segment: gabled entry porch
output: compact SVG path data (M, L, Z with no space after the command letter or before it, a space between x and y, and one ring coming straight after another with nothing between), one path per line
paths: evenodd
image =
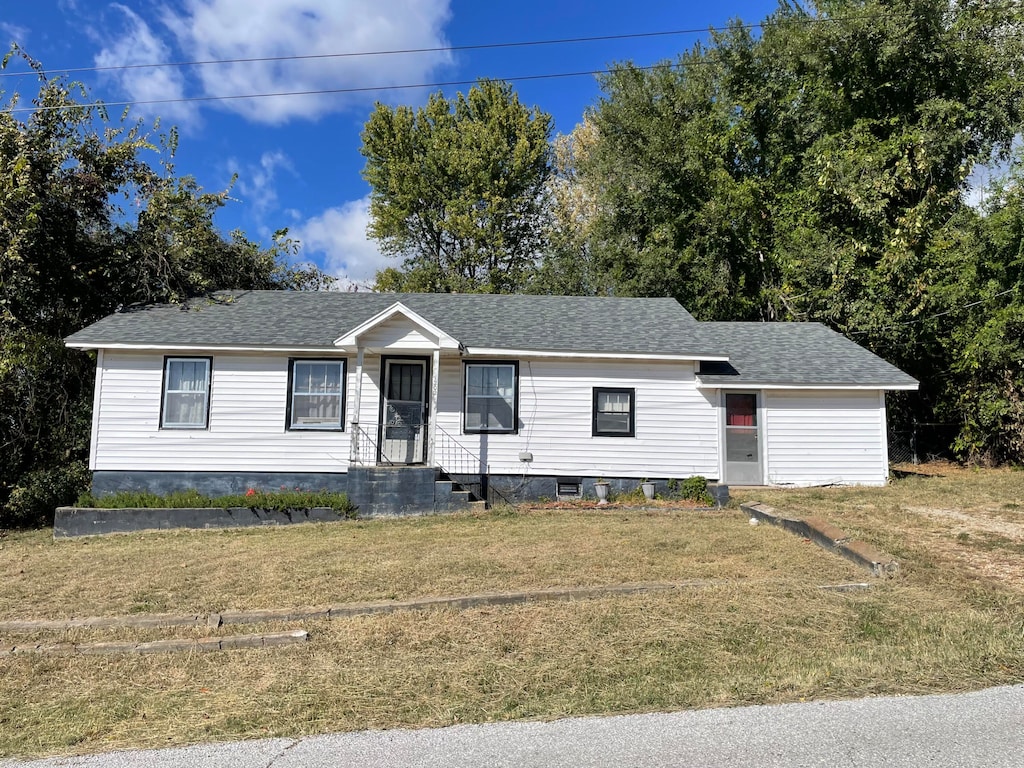
M398 302L335 341L338 347L355 354L355 370L349 386L349 454L348 487L352 501L373 515L463 509L486 498L486 467L483 461L438 423L438 408L442 359L462 358L462 344Z

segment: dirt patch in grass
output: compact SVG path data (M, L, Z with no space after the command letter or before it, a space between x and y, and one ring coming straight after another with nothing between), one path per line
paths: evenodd
M705 505L692 500L666 499L661 498L649 499L634 494L612 497L606 504L600 504L596 501L585 499L567 499L554 501L526 502L516 507L520 512L558 510L572 510L582 512L606 512L616 510L624 510L697 511L710 511L715 505Z

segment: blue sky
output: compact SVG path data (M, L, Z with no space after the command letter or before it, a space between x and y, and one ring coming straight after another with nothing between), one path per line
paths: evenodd
M387 51L699 29L722 25L733 18L759 22L777 6L775 0L736 0L729 4L634 0L625 3L608 0L521 0L515 3L480 0L174 0L114 3L85 0L6 1L0 8L0 40L15 40L52 73L64 68ZM419 106L436 87L375 92L135 105L131 115L178 125L181 137L176 170L194 175L206 189L221 190L238 174L232 202L217 218L222 229L242 228L251 238L266 241L274 230L285 227L303 244L299 259L316 262L330 273L362 284L371 281L376 270L387 263L365 236L368 188L361 177L360 132L376 101ZM631 60L642 65L673 57L707 34L700 33L571 44L183 67L142 68L76 73L95 97L111 103L190 97L389 86L601 70L613 62ZM587 76L514 83L522 101L553 114L556 132L569 132L600 95L595 79ZM37 88L30 77L0 77L0 89L34 94ZM469 86L441 88L450 95Z

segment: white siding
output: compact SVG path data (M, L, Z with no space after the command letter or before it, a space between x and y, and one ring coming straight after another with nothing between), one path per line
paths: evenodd
M671 362L549 360L519 360L519 434L462 434L462 364L459 359L443 357L439 396L439 427L483 460L491 473L545 475L556 474L623 477L683 477L699 474L714 478L718 473L718 415L712 402L696 389L692 364ZM592 388L601 387L635 387L636 409L636 437L592 437ZM520 462L519 451L531 451L533 462Z
M405 317L393 317L368 331L360 337L360 344L367 348L386 350L399 350L403 352L432 350L438 347L437 337L431 338L424 334L421 330Z
M806 485L845 484L885 485L887 476L884 398L876 391L768 391L764 392L765 412L764 430L767 460L766 476L768 483Z
M159 429L163 365L163 355L106 351L98 365L98 411L96 417L93 463L96 470L346 472L348 464L349 440L348 432L286 431L285 426L288 368L287 356L224 354L213 355L209 426L206 430ZM347 373L351 373L352 361L347 361Z
M519 361L519 434L462 434L462 359L442 356L439 387L438 424L459 443L483 459L490 472L505 474L577 474L590 476L653 477L718 476L718 416L713 402L695 388L692 364L671 362L547 360ZM288 358L280 355L213 354L209 429L203 430L160 430L159 422L163 358L162 354L106 351L98 368L98 403L93 461L97 470L346 472L349 455L349 432L286 431L285 427ZM596 386L636 388L636 434L634 438L592 437L592 388ZM364 360L360 415L361 426L376 442L380 403L380 357L367 354ZM356 387L354 358L347 361L346 429ZM533 462L519 461L520 450L533 453Z

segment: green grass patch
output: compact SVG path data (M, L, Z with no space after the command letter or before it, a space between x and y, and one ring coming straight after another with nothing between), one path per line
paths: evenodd
M243 508L282 511L317 508L331 508L346 516L355 517L355 509L344 492L291 490L269 491L251 489L244 493L212 497L202 494L193 488L161 495L145 491L123 491L98 497L88 492L81 494L77 502L78 507L119 509L142 508Z

